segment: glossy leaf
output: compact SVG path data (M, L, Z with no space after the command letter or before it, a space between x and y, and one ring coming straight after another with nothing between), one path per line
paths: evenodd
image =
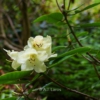
M20 79L24 77L25 77L31 73L31 71L13 71L15 72L11 72L1 75L0 77L0 81L10 81Z
M79 47L81 48L77 48L73 50L68 51L62 54L57 57L58 58L71 55L75 54L79 53L77 54L82 54L87 52L91 50L91 48L87 47Z
M87 36L88 32L84 31L85 32L76 33L77 38L78 37L83 36Z
M0 99L1 100L17 100L17 98L15 97L9 97L11 98Z
M72 11L74 11L78 9L83 6L85 5L83 4L79 6L74 9L66 11L68 12L68 13Z
M68 56L64 57L55 63L49 66L48 68L51 68L58 65L59 64L71 57L73 55Z
M88 23L84 24L78 24L77 27L86 27L84 28L91 27L100 27L100 23Z
M68 47L66 46L56 46L58 47L54 47L52 51L54 52L55 51L63 48L63 49Z
M28 83L28 81L27 80L23 81L17 80L10 81L12 80L8 81L10 80L6 80L4 81L0 81L0 84L19 84L24 83Z
M41 16L35 20L33 21L35 22L46 21L52 23L56 23L62 20L63 19L63 15L60 13L52 13L50 14L49 14Z
M81 10L79 10L75 11L76 14L86 10L94 7L100 4L100 1L99 3L95 3L90 5L86 7Z

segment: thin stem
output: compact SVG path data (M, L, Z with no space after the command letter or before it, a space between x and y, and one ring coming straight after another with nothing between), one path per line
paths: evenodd
M65 0L63 0L63 9L65 9Z
M100 74L99 74L97 69L94 63L93 64L94 68L97 75L100 80Z
M73 92L77 94L79 94L86 97L90 98L94 100L98 100L96 98L92 97L91 96L84 93L80 92L76 90L71 89L59 83L45 74L42 74L54 83L56 84L62 88L68 91Z
M67 10L69 10L71 2L71 0L69 0L69 2Z
M72 34L79 45L79 46L83 47L83 46L79 40L78 39L74 32L74 31L69 22L66 16L67 16L67 14L65 10L65 8L64 9L61 11L64 16L66 22ZM95 65L94 63L95 61L97 63L99 63L100 65L100 61L89 53L87 52L86 54L91 57L94 61L93 63L93 61L91 61L87 59L88 61ZM94 67L96 72L100 80L100 77L97 70L95 66ZM58 1L57 4L59 7ZM65 3L64 2L64 7L65 7ZM64 1L65 0L63 0L63 1Z
M58 0L56 0L56 3L60 11L62 12L62 11L59 5Z
M3 12L7 18L9 22L9 24L10 24L12 29L18 40L21 45L22 45L22 42L17 32L16 31L14 24L10 17L7 13L3 11Z
M83 47L83 46L76 36L70 24L69 23L69 22L66 16L66 12L65 11L61 12L63 13L65 20L72 34L79 45L79 46ZM90 56L92 59L100 64L100 61L96 58L91 55L91 54L87 52L86 54Z

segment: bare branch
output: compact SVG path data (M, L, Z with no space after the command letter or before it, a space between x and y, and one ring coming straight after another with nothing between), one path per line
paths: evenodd
M71 89L59 83L53 79L49 77L47 76L49 75L44 74L42 74L54 83L61 87L62 88L68 91L73 92L77 94L79 94L83 96L87 97L93 100L99 100L95 98L90 96L91 95L88 95L84 93L80 92L76 90Z

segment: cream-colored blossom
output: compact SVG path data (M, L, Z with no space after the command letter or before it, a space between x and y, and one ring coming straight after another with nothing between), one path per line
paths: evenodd
M36 50L31 48L29 48L25 50L20 52L13 51L5 50L9 56L10 56L13 61L12 62L12 66L15 70L16 69L20 66L21 66L21 70L28 71L29 70L33 70L33 69L38 73L46 71L46 64L45 66L44 62L40 61L38 56Z
M44 62L40 61L38 58L38 56L36 50L31 48L29 48L23 51L19 52L17 62L21 64L21 70L33 70L33 69L38 73L46 71L46 64L45 66Z
M58 54L52 54L51 50L52 42L51 38L50 36L44 37L39 35L39 36L34 37L36 38L30 37L29 39L27 43L28 43L24 48L24 50L19 52L12 50L13 51L5 50L9 56L10 56L13 61L12 62L12 67L15 69L17 69L20 65L21 69L22 70L34 70L38 73L47 71L46 70L46 66L44 62L46 62L49 58L54 57L58 56L56 55Z
M56 54L52 54L51 51L52 40L50 36L45 37L38 35L39 36L34 37L36 38L30 37L28 41L28 45L26 45L24 49L31 48L36 49L36 51L37 51L39 56L38 56L42 61L46 61L50 58L52 57L56 57L58 55ZM46 59L42 59L41 56L46 56L44 58Z

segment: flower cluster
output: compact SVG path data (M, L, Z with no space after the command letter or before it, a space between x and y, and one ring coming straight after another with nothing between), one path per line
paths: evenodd
M27 70L25 71L29 70L33 70L33 69L38 73L46 71L46 67L45 62L49 60L48 59L52 57L56 57L58 55L56 54L52 54L51 49L52 41L50 36L44 37L39 35L34 38L32 37L29 38L27 44L24 48L24 50L19 52L15 51L11 50L13 51L5 50L10 57L11 57L13 61L12 62L12 66L15 70L16 69L20 66L21 66L21 70Z

